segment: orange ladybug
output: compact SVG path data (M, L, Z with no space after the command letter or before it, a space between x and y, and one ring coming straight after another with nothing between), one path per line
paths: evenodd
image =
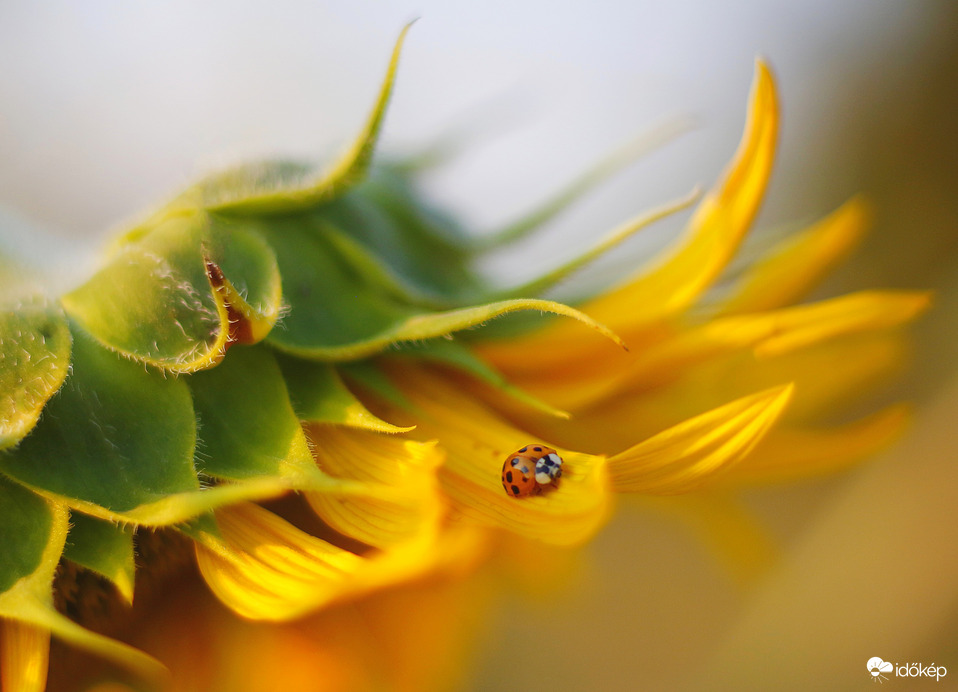
M536 494L541 490L535 479L535 460L516 454L507 458L503 465L502 472L502 484L507 494L513 497L523 497Z
M545 486L552 484L561 476L562 459L555 450L540 444L533 443L523 447L507 458L503 466L502 479L504 488L511 497L521 497L536 494Z

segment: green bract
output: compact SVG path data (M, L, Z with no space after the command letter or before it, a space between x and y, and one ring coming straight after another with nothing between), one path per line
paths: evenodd
M70 364L71 339L67 324L59 308L42 303L15 306L9 313L5 309L0 318L0 449L16 444L35 426L45 404L62 385Z
M622 226L582 256L531 282L505 289L487 284L473 267L482 249L519 237L568 202L569 193L493 239L478 243L420 199L414 188L414 167L397 165L368 170L392 88L404 30L373 110L356 143L328 170L287 162L247 165L213 176L184 191L113 244L100 269L86 282L58 299L38 298L4 306L0 328L0 615L26 621L144 672L155 672L156 662L81 629L55 612L48 598L57 561L64 559L109 579L127 601L133 600L134 532L138 526L178 526L186 535L217 534L213 508L246 500L274 497L291 489L383 500L391 498L389 486L330 477L316 465L302 424L335 424L385 433L408 431L372 415L343 383L357 382L396 402L405 403L377 368L378 356L434 361L481 379L511 397L554 415L565 415L512 386L451 335L507 313L526 311L565 314L617 341L609 330L571 307L537 297L574 270L646 224L692 201L683 200Z

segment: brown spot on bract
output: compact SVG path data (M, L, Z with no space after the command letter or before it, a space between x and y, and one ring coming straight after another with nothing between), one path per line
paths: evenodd
M238 311L233 307L230 303L226 302L229 322L229 340L230 344L234 343L247 344L254 343L251 323Z
M225 281L225 277L220 267L208 256L204 256L204 263L207 277L211 285L214 289L218 289L224 285Z

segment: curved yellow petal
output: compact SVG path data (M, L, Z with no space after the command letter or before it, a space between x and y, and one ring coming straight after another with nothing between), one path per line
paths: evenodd
M722 360L689 374L689 390L695 376L704 374L712 379L712 389L736 395L766 387L786 377L797 384L797 393L789 412L789 421L820 419L824 415L839 412L850 403L870 393L906 364L909 354L908 338L899 330L881 330L862 334L855 334L778 356L756 359L746 355Z
M857 421L834 427L804 428L780 427L767 436L745 462L736 467L724 480L735 484L781 482L833 473L848 467L880 451L895 442L907 428L912 418L910 406L899 403Z
M750 100L748 119L740 146L722 180L701 202L692 219L685 239L665 257L654 262L652 268L618 289L605 294L582 307L587 313L624 331L685 309L713 282L729 261L749 228L763 198L774 159L778 133L779 109L773 77L767 65L758 60Z
M721 317L699 326L680 331L635 355L628 366L602 380L585 381L576 371L557 371L551 380L540 385L547 391L536 393L573 410L580 410L603 399L609 399L628 389L645 390L676 378L698 363L744 349L752 350L759 358L780 357L790 352L842 337L863 332L887 330L913 320L927 308L930 299L927 293L906 291L870 291L846 295L805 305L789 307L762 313Z
M803 297L825 273L850 253L862 238L871 218L871 207L861 196L856 196L827 216L801 232L789 236L766 257L750 266L729 297L722 302L720 314L732 314L770 310L792 303Z
M819 420L867 394L903 365L907 356L906 336L898 330L853 335L774 358L756 359L751 351L738 351L691 365L680 371L651 372L643 380L578 412L570 421L560 424L544 419L529 421L540 434L563 445L596 453L614 453L641 439L735 398L766 389L785 381L796 382L796 392L786 414L790 425L805 420ZM512 413L514 419L523 412Z
M756 355L760 357L776 356L840 335L864 331L893 327L914 319L931 305L931 295L927 292L903 291L866 291L847 295L827 302L827 312L822 312L821 305L800 306L790 310L790 319L805 322L802 328L787 329L765 340L756 347ZM820 314L816 320L804 320L805 312L816 311Z
M313 454L321 470L333 477L383 485L397 491L394 499L388 499L317 492L305 492L307 500L320 517L336 531L373 547L384 548L437 533L443 507L435 472L443 460L443 454L435 442L422 443L360 430L352 430L332 425L311 425L306 429L313 444Z
M222 538L203 533L198 534L196 548L197 563L206 582L220 600L241 616L257 620L281 621L295 618L334 602L406 580L442 565L447 561L464 559L481 548L479 536L456 533L452 540L437 544L431 539L405 543L398 548L360 556L305 533L279 517L253 504L240 504L215 512Z
M771 428L781 415L792 395L793 387L788 385L748 396L688 420L609 458L608 466L614 490L621 492L636 492L650 494L676 494L696 489L743 459Z
M48 668L50 635L50 630L19 621L11 620L3 620L0 624L0 690L7 692L43 692L46 686Z
M405 367L394 372L395 379L403 392L422 414L414 418L417 425L416 434L440 439L447 456L439 472L440 482L455 511L470 520L483 525L500 527L531 538L555 544L576 544L593 535L606 519L611 504L604 458L557 448L564 462L562 476L557 486L532 497L512 498L503 491L501 477L502 465L509 454L532 441L530 434L511 426L464 391L424 368Z
M748 119L740 145L723 177L701 202L693 217L683 240L624 284L580 306L583 311L610 327L630 342L633 351L640 349L644 333L660 321L684 310L715 280L737 249L761 203L774 159L779 121L779 108L772 74L764 63L758 60L750 98ZM526 372L547 372L555 368L606 358L597 353L596 340L569 330L567 326L557 322L548 328L508 343L494 343L481 347L481 354L509 376Z

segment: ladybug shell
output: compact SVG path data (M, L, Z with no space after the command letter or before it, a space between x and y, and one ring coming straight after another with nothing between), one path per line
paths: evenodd
M562 460L555 449L540 444L532 443L521 448L514 455L528 458L535 466L535 480L540 485L549 485L558 479L561 475Z
M523 497L539 493L539 486L535 479L535 460L525 456L515 454L509 456L503 464L502 473L502 484L507 494L513 497Z

